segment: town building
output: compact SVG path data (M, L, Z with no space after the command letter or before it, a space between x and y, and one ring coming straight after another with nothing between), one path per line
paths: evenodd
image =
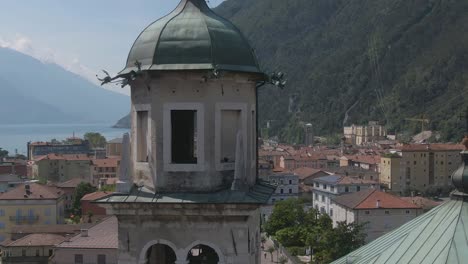
M18 185L24 182L23 181L19 176L10 174L0 174L0 193L3 193L8 191L9 190L14 188Z
M313 181L316 178L325 176L330 175L330 173L317 169L310 168L306 167L302 167L294 170L291 172L298 176L299 182L299 197L308 201L311 201L312 197Z
M112 195L112 193L103 191L97 191L99 192L95 192L84 195L81 200L81 208L82 212L81 213L83 217L88 217L90 213L93 218L97 219L102 218L102 217L107 215L106 210L106 209L98 204L94 203L94 201L101 199L108 196Z
M20 225L12 227L11 232L11 240L17 240L26 236L33 234L52 234L59 235L64 237L68 237L79 233L81 229L81 225L77 224L65 224L47 225L40 224L36 225Z
M421 207L424 213L427 212L443 203L443 200L435 200L427 198L420 196L411 196L409 197L400 197L401 199L412 203L417 206Z
M459 154L463 147L462 145L448 144L412 144L408 145L404 145L392 153L385 155L381 158L381 167L380 182L387 188L395 193L402 193L408 190L414 190L423 191L431 186L446 187L451 186L451 174L460 164Z
M343 195L333 198L332 202L333 212L331 217L335 226L340 222L363 224L365 225L366 241L369 242L410 221L423 213L422 207L406 201L396 196L372 188L357 192Z
M117 179L119 171L120 157L110 157L103 159L91 159L92 183L95 186L101 186L103 180L107 185L107 179Z
M364 179L362 180L378 181L379 179L380 173L372 170L368 170L353 166L344 166L346 167L341 167L330 170L327 170L329 173L342 176L347 176L355 178Z
M355 167L370 171L379 172L379 168L381 160L381 159L380 155L345 155L340 158L340 167Z
M260 70L252 48L234 25L214 13L208 6L205 0L182 0L173 12L147 27L135 42L130 52L126 67L118 76L131 85L131 141L128 135L124 136L120 178L117 188L118 193L97 202L105 206L109 214L117 214L119 223L119 263L231 263L260 263L260 206L267 203L275 187L259 180L257 173L257 88L272 80ZM272 78L282 78L278 73Z
M308 154L286 155L281 156L280 161L279 167L292 171L298 168L305 167L313 168L318 169L327 169L329 162L326 155L322 153L306 153Z
M312 195L312 201L313 207L321 213L325 213L332 217L334 213L334 209L332 204L332 200L338 196L344 194L350 193L357 192L368 189L380 189L378 182L361 179L352 177L345 176L331 175L319 177L312 180L313 184Z
M54 247L54 254L50 263L63 264L91 263L102 264L131 263L129 262L118 262L118 255L119 242L118 235L118 222L116 217L109 217L94 225L88 228L84 227L82 228L80 233L72 237L70 237ZM128 243L127 246L131 246Z
M48 154L47 155L35 158L32 168L32 173L33 179L41 180L49 182L58 183L67 181L76 178L89 182L92 174L91 165L91 157L84 154L77 155L62 154L64 155Z
M122 142L123 138L116 138L106 142L106 157L120 157L122 154Z
M292 198L299 198L299 180L298 176L291 173L282 173L280 174L275 174L268 176L269 183L273 185L277 186L275 191L269 200L269 204L273 204L277 201L281 201Z
M23 225L51 225L64 223L64 192L56 187L43 185L36 183L26 183L19 186L0 195L0 242L5 240L10 239L11 230L14 226Z
M22 160L14 159L16 160L2 161L0 159L0 175L10 174L17 175L21 177L27 177L28 175L27 162L23 160Z
M64 194L64 206L66 211L68 212L72 209L74 196L75 195L75 191L78 185L83 182L87 182L89 181L85 180L79 178L75 178L65 182L56 184L56 187L62 190Z
M83 155L87 155L91 152L90 146L88 141L75 137L72 137L63 142L56 141L54 142L28 142L27 147L27 156L28 160L34 160L39 157L51 154L64 155L64 154Z
M467 258L468 246L466 235L468 231L466 224L468 220L467 208L468 204L468 135L464 141L466 148L461 154L462 158L462 165L454 171L451 178L456 189L451 195L450 200L394 230L364 246L333 262L333 264L346 264L351 262L355 264L376 263L402 264L417 263L458 264L466 263Z
M379 124L375 121L369 121L368 125L362 126L352 125L348 127L344 127L344 134L345 140L347 144L358 145L367 145L371 143L375 143L382 140L385 140L387 135L387 131L385 127Z
M0 248L3 253L0 257L0 263L5 264L16 264L20 263L27 264L49 264L49 258L53 256L54 250L53 251L54 246L60 243L66 239L64 236L53 234L46 234L39 233L28 235L13 241L11 239L0 244Z

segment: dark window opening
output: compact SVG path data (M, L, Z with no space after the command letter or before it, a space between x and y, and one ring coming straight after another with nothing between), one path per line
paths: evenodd
M106 255L100 254L97 256L97 264L106 264Z
M75 263L76 264L83 264L83 255L81 254L76 254L74 255Z
M197 157L196 153L197 149L197 124L196 119L197 115L197 111L193 110L171 110L171 124L172 128L171 132L172 154L172 163L177 164L197 164Z

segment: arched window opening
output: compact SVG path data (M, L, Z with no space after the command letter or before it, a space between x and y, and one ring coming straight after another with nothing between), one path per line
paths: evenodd
M194 247L188 252L187 260L189 264L218 264L219 260L219 257L215 250L208 246L204 245L198 245Z
M172 248L166 245L161 244L157 244L152 246L148 249L148 250L146 254L146 264L174 264L176 260L176 255Z

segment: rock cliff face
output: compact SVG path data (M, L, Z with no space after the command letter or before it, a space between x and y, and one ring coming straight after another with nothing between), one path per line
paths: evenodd
M379 120L387 125L390 130L418 132L419 123L404 122L404 118L418 118L424 115L431 120L430 129L442 131L442 139L459 140L464 129L457 117L468 103L468 0L390 0L355 1L339 0L228 0L215 9L217 13L234 22L253 45L265 71L281 70L287 73L288 84L286 89L264 88L260 93L260 126L265 127L267 120L272 120L270 134L275 134L287 141L300 138L302 133L301 122L313 123L317 133L323 134L340 132L346 115L348 124Z

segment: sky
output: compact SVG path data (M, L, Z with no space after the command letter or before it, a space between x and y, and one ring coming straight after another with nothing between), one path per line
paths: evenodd
M133 43L143 29L151 23L174 9L180 0L81 0L77 1L61 0L0 0L0 47L7 47L32 56L46 62L56 63L71 71L93 80L95 76L101 69L105 69L114 74L124 68L127 56ZM209 5L214 8L224 0L209 0Z

